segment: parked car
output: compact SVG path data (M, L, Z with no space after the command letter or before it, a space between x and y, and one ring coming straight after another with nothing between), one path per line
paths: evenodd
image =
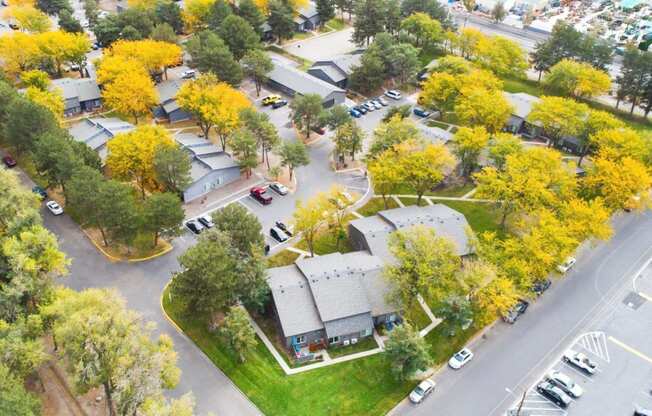
M204 230L204 226L198 221L196 220L190 220L185 223L185 224L188 229L195 234L198 235Z
M324 128L319 126L315 126L311 128L311 130L320 135L324 135L326 132Z
M42 187L38 186L34 186L32 189L32 192L38 195L41 200L42 201L46 199L48 195L46 191Z
M282 230L277 227L273 227L271 228L270 229L270 234L272 238L273 238L280 243L282 243L288 240L289 236Z
M14 30L18 30L21 28L18 26L19 25L13 22L11 22L8 24L11 29Z
M542 279L544 280L539 280L534 283L531 289L532 292L539 296L548 289L551 285L551 280L549 279Z
M63 214L63 209L57 202L53 201L48 201L46 204L47 209L54 215L57 216Z
M17 164L16 160L12 157L9 155L7 155L2 158L4 164L9 168L15 167Z
M399 91L395 90L390 90L385 92L385 96L395 100L400 100L402 97L401 93Z
M577 398L581 397L583 393L583 389L568 376L565 374L558 371L553 371L546 376L547 380L558 387L567 394L573 398Z
M360 118L362 115L362 113L355 108L351 108L349 111L349 113L352 117L356 118Z
M293 235L291 228L282 222L280 221L276 221L275 223L276 227L277 227L290 237L294 236Z
M557 266L557 270L561 273L564 274L568 272L575 264L577 260L573 257L568 257L563 263Z
M196 74L196 70L190 69L191 70L186 70L182 72L181 77L183 79L190 79L194 78Z
M563 361L579 369L589 375L593 375L597 372L598 368L597 364L588 358L585 354L571 350L566 350L562 358Z
M436 383L430 379L426 379L419 383L409 395L409 399L412 403L417 404L421 403L428 395L434 391Z
M652 416L652 409L649 409L643 408L637 405L635 405L633 416Z
M551 383L546 381L537 385L536 389L539 394L551 401L557 405L562 408L567 408L572 401L573 400L558 387Z
M283 196L288 194L289 191L287 187L282 184L278 182L274 182L269 185L269 188L273 190L278 194Z
M210 215L204 215L197 218L197 221L207 229L214 227L214 224Z
M380 103L383 106L388 106L389 104L389 103L384 97L380 96L376 98L376 101Z
M279 95L270 95L263 98L262 103L265 106L273 104L273 103L282 99Z
M379 101L375 100L371 100L370 102L375 108L376 109L382 109L383 106L382 105Z
M520 316L520 315L524 314L527 309L530 303L522 299L518 299L516 303L506 315L502 317L503 321L513 325Z
M368 112L367 108L363 105L359 105L359 106L354 107L354 109L361 113L363 115L367 113Z
M100 44L96 42L91 45L92 50L96 50L100 49Z
M413 112L416 115L420 117L426 118L430 116L431 114L431 112L422 108L418 107L414 107Z
M455 369L459 369L465 365L470 361L471 361L474 355L471 350L467 348L464 348L458 352L451 357L448 363L451 368Z
M367 110L367 111L371 112L376 110L376 107L369 101L366 102L362 104Z
M272 203L272 197L266 194L266 192L265 188L257 187L255 187L250 190L250 193L251 197L252 197L258 201L263 205L268 205Z
M272 107L273 109L277 109L282 107L288 104L288 101L283 99L280 99L272 103Z

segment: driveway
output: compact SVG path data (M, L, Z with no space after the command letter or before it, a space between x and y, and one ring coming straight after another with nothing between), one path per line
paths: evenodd
M353 28L348 28L343 30L328 33L304 40L297 41L286 45L283 48L290 53L313 62L323 60L327 60L343 54L349 53L359 48L351 40L353 32Z
M577 255L578 261L574 269L562 279L557 279L546 293L529 307L527 312L513 325L499 323L483 337L471 346L476 355L474 360L458 372L445 367L436 375L437 389L423 404L414 407L405 400L391 412L395 415L428 415L435 414L465 416L501 416L511 407L516 398L506 388L519 395L535 383L568 347L581 335L595 328L594 319L602 312L606 322L625 330L638 331L641 325L630 326L630 322L613 316L613 306L625 299L617 294L630 290L632 278L652 254L652 213L647 211L641 214L623 214L614 219L615 234L609 242L586 247ZM635 338L623 338L627 344L642 349L642 345L650 346L649 318L647 319L647 332L636 332ZM618 412L583 413L576 414L623 414ZM613 390L604 399L619 394ZM650 387L641 385L637 392ZM632 375L632 379L638 379L641 375Z

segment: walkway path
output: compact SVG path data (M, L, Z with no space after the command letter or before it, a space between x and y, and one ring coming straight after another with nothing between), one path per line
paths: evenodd
M452 197L424 195L422 199L427 201L428 199L435 200L463 201L469 202L486 203L493 203L497 201L486 199L476 199L467 197L468 194L461 197ZM405 194L400 194L396 195L387 195L396 201L399 206L404 207L405 205L401 202L399 198L410 198L417 199L418 197L417 195ZM374 195L373 198L382 198L382 196L378 195Z

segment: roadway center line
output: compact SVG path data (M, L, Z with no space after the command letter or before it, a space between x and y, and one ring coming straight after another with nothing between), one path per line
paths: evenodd
M632 347L631 347L624 343L609 335L608 339L625 350L652 364L652 358Z

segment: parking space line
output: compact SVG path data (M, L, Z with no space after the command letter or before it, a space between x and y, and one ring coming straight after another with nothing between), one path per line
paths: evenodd
M652 302L652 296L650 296L642 292L638 292L638 295L642 297L647 300L647 301Z
M593 382L593 380L588 376L569 364L564 362L562 362L562 365L567 368L571 370L575 373L579 375L585 379L590 382Z
M608 339L615 344L627 351L652 364L652 357L650 357L634 348L622 342L611 336L609 336Z

